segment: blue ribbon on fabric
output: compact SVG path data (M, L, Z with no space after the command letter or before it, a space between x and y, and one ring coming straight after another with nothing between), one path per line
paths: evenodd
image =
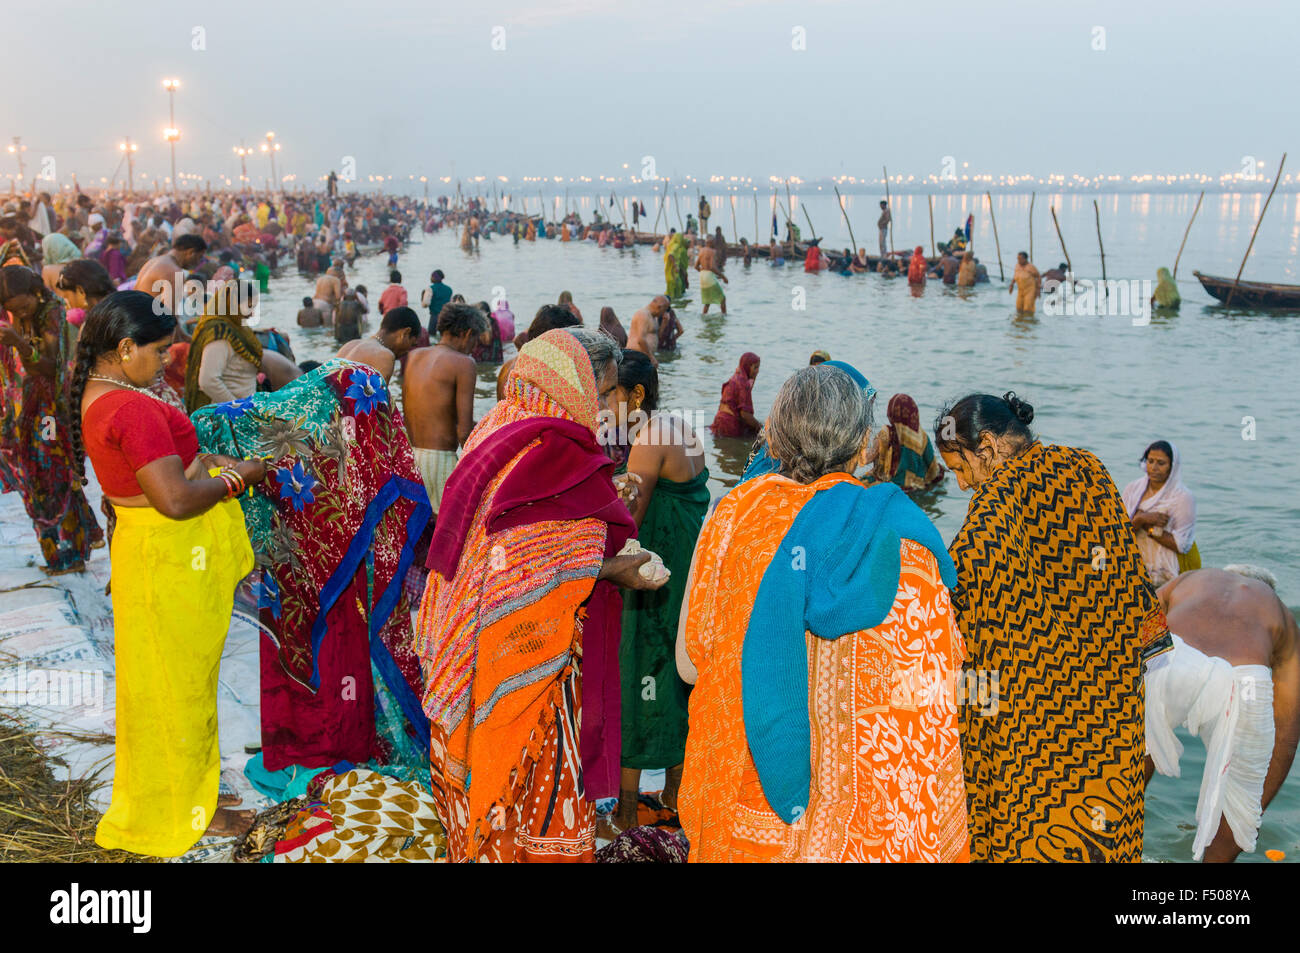
M350 584L359 566L370 550L376 528L389 508L401 497L417 504L407 520L407 538L400 555L397 570L371 611L369 627L370 656L374 664L398 702L408 720L420 737L428 738L429 722L418 699L411 689L379 635L400 598L403 581L414 557L414 547L433 512L424 485L393 474L380 488L368 505L362 522L337 568L322 589L319 611L313 624L310 637L313 665L310 686L313 691L319 690L320 677L317 659L327 629L329 612Z

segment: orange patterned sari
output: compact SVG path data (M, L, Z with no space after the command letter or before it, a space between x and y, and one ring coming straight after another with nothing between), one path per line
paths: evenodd
M741 680L742 649L749 618L764 573L802 506L818 492L853 478L835 473L806 486L771 473L740 485L722 500L698 538L685 631L686 649L700 676L690 699L690 720L679 813L691 845L690 862L845 862L856 861L953 862L969 860L969 840L954 688L964 649L934 557L920 544L903 539L898 594L888 617L878 627L827 641L807 634L812 774L808 810L789 826L770 809L746 743Z

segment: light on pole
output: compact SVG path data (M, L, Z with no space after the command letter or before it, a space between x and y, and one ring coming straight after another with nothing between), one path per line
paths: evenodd
M8 151L16 157L19 169L19 182L25 181L25 169L22 154L25 151L26 147L22 145L20 136L14 136L12 144L8 146Z
M175 142L181 137L176 125L174 115L174 93L180 86L179 80L173 78L163 79L163 88L167 90L169 95L169 127L164 130L164 139L170 144L171 160L171 184L174 192L177 188L178 182L177 178L175 156Z
M138 144L132 142L129 136L125 136L123 142L119 143L119 148L124 154L128 164L128 193L133 193L134 189L133 184L133 168L134 154L138 149Z
M275 133L268 130L266 134L266 141L261 144L260 148L263 153L267 153L270 159L271 169L271 190L276 191L278 187L276 181L276 175L274 155L279 151L281 147L279 143L274 141Z
M241 167L241 185L245 187L248 181L246 162L246 157L254 151L250 148L246 148L241 140L240 146L234 147L233 151L240 157Z

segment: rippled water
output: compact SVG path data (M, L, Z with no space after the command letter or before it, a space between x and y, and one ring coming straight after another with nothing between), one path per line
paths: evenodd
M1281 597L1292 607L1300 600L1300 499L1294 490L1300 420L1294 371L1300 360L1300 316L1223 309L1201 289L1190 272L1235 275L1264 196L1206 196L1179 267L1182 312L1139 326L1119 317L1017 317L998 270L983 197L936 198L935 233L941 241L974 210L976 252L989 268L994 283L962 291L932 282L915 298L904 281L874 276L806 275L799 266L727 263L729 315L703 315L694 300L678 310L687 332L661 366L661 404L712 421L722 384L747 349L764 359L754 396L757 416L763 417L782 381L820 347L862 369L879 391L878 417L890 395L904 390L917 400L927 425L945 400L973 391L1016 391L1036 406L1035 426L1044 441L1086 447L1099 455L1120 487L1139 475L1138 457L1152 439L1171 439L1183 452L1184 480L1198 498L1198 544L1206 566L1245 561L1266 565L1279 577ZM612 305L623 322L664 288L662 259L646 246L625 250L554 241L515 244L500 236L482 241L478 253L462 253L451 233L417 237L398 264L414 303L434 267L445 271L448 285L472 302L504 292L522 330L540 305L570 289L589 326L597 322L601 305ZM1108 278L1154 279L1157 266L1171 266L1196 196L1100 196L1099 201ZM1203 750L1199 740L1187 740L1181 779L1154 778L1148 797L1146 854L1151 859L1189 861ZM1034 260L1044 270L1062 259L1047 205L1054 200L1077 276L1101 275L1092 199L1039 195L1035 203ZM1295 195L1278 196L1270 208L1244 277L1300 283L1300 206ZM296 329L293 316L314 283L288 271L263 299L263 324L290 330L297 359L328 357L336 349L329 331ZM1291 778L1265 816L1254 861L1268 848L1300 852L1300 779ZM1001 196L994 203L1004 264L1028 244L1028 196ZM924 196L894 198L896 247L929 246L929 216ZM738 480L747 447L703 433L715 495ZM960 528L969 498L951 480L922 503L947 540ZM831 248L849 242L833 196L808 198L807 210ZM875 253L876 198L847 196L858 244ZM361 259L348 280L368 286L372 307L388 278L382 256ZM495 368L482 367L475 412L484 413L495 399ZM732 239L730 199L711 195L715 224ZM754 237L754 206L748 199L736 205L741 236ZM1245 417L1254 418L1256 440L1242 439ZM770 227L767 199L760 200L760 218ZM792 307L801 288L806 309Z

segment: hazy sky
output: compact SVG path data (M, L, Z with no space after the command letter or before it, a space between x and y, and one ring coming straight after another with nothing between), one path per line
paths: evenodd
M178 170L213 177L239 174L232 148L243 138L253 146L271 129L282 144L277 170L308 184L352 155L360 181L369 176L624 175L653 155L660 176L875 175L886 162L892 173L937 174L946 155L977 173L1236 172L1247 154L1275 163L1299 127L1295 67L1300 5L1289 3L1128 0L1100 3L831 2L559 0L449 3L396 0L340 4L131 0L127 3L49 1L9 6L4 16L9 83L0 136L22 135L29 174L44 155L87 183L112 174L124 134L138 140L137 175L167 175L165 76L177 76ZM249 158L249 173L260 181L269 165L261 153ZM6 175L17 170L11 156L0 153Z

